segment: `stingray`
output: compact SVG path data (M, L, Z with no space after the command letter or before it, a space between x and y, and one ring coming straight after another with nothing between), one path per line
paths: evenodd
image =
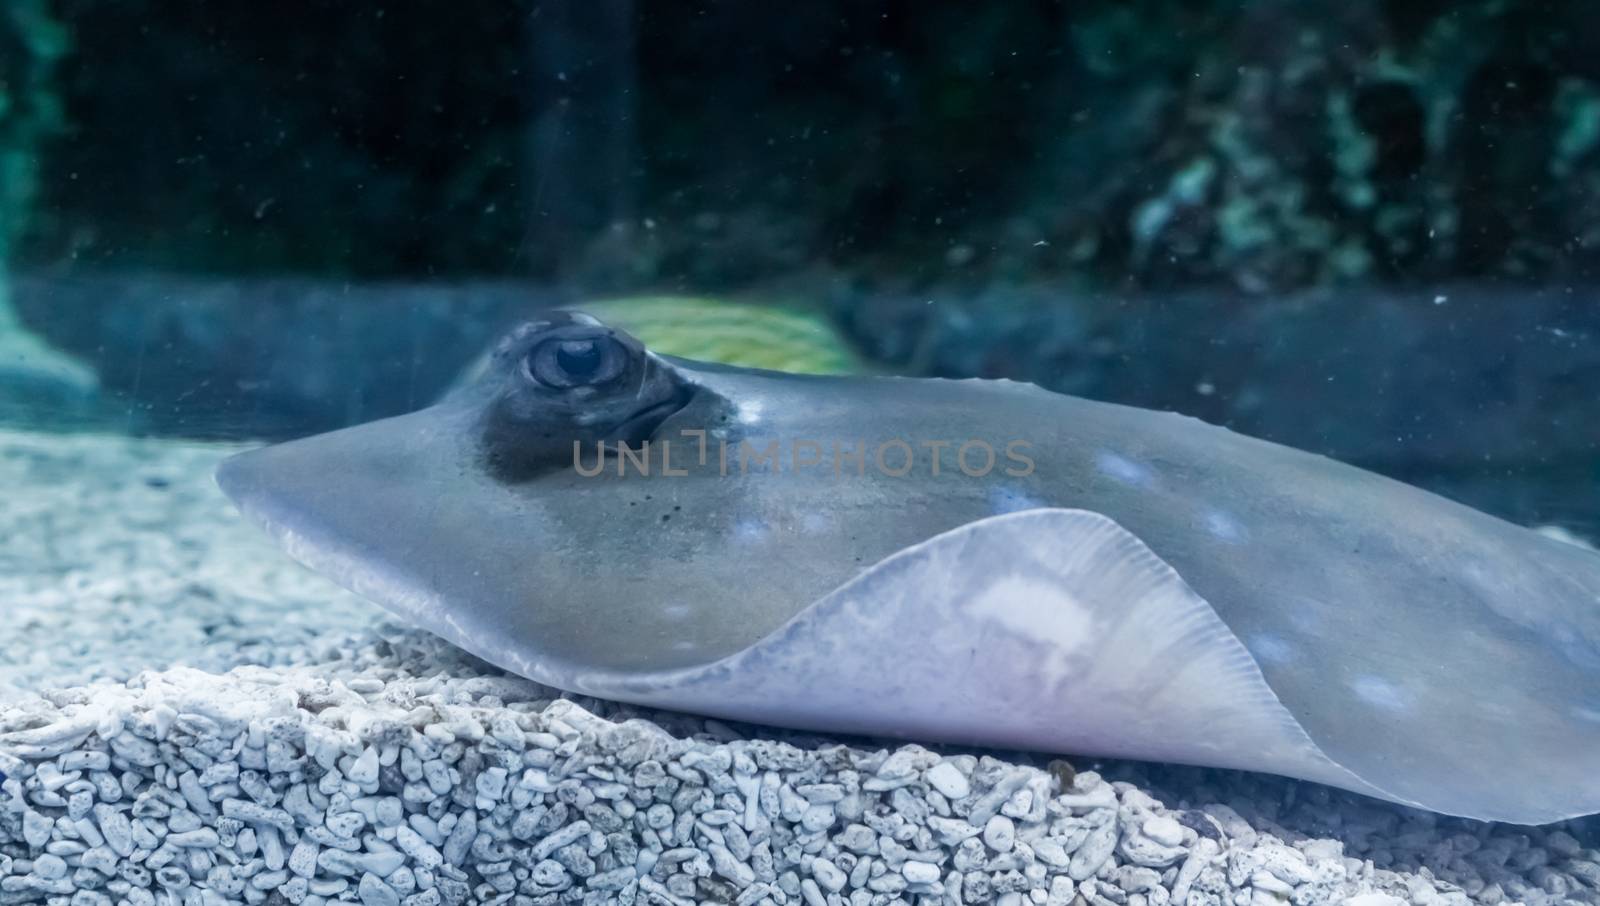
M555 313L514 331L473 381L419 412L236 455L219 468L220 487L299 560L359 594L507 670L571 692L770 725L934 742L1136 759L1276 773L1457 816L1532 824L1600 811L1600 555L1351 466L1173 414L1079 399L1010 381L818 376L726 367L653 354L628 335L581 314Z

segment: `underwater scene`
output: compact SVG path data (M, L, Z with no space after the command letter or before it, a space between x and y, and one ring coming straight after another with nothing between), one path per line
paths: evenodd
M1584 0L1159 0L993 3L520 0L441 2L0 0L0 906L467 906L1592 906L1600 900L1600 7Z

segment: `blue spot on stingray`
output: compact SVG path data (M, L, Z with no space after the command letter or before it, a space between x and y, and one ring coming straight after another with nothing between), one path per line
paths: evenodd
M1101 451L1096 458L1097 467L1103 473L1123 483L1142 487L1151 484L1152 476L1148 468L1109 451Z
M1298 598L1287 603L1287 615L1292 625L1303 634L1309 636L1317 635L1322 628L1324 604L1311 598Z
M1409 708L1407 697L1399 687L1390 681L1374 675L1361 675L1350 681L1349 686L1356 695L1369 704L1381 709L1394 712L1403 711Z
M1600 724L1600 710L1590 707L1582 705L1575 705L1570 710L1573 716L1577 718L1588 722Z
M758 543L765 540L769 532L767 525L762 521L754 519L743 519L736 523L733 534L736 540L746 543Z
M1205 517L1205 524L1208 531L1219 539L1233 543L1238 543L1245 540L1245 532L1242 526L1228 513L1221 510L1210 510Z
M997 515L1045 507L1043 502L1017 489L1004 486L996 486L990 489L988 496L991 512Z
M1550 631L1557 648L1569 662L1587 669L1600 669L1600 649L1583 637L1570 623L1558 622L1550 626Z
M820 534L827 531L830 525L830 519L818 513L806 513L801 520L801 528L806 532L812 534Z
M1258 661L1274 664L1283 664L1295 659L1296 653L1293 645L1279 636L1271 633L1263 633L1251 637L1247 643L1247 648Z

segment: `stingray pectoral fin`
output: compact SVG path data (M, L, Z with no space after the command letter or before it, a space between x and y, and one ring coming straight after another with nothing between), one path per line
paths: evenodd
M1320 781L1378 796L1380 792L1325 757L1275 695L1249 652L1209 605L1140 540L1104 515L1080 510L1038 509L989 518L960 527L889 557L807 609L756 646L705 667L614 682L597 679L592 692L752 721L827 730L1258 770Z

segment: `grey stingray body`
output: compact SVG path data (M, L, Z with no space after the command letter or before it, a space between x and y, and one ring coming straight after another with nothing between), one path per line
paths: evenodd
M1532 824L1600 810L1600 557L1377 475L1180 416L1076 399L1009 382L794 376L650 357L639 387L668 380L674 402L652 407L650 475L619 454L599 460L579 429L577 466L562 432L495 429L516 392L524 347L513 344L481 380L422 412L244 454L226 463L218 479L243 510L276 532L292 554L351 588L504 667L564 689L807 728L1253 768L1315 780L1449 813ZM1132 598L1147 601L1140 632L1127 627ZM1013 601L976 613L970 600ZM777 464L754 461L775 441ZM986 661L985 638L1008 658ZM517 453L556 436L535 458Z

